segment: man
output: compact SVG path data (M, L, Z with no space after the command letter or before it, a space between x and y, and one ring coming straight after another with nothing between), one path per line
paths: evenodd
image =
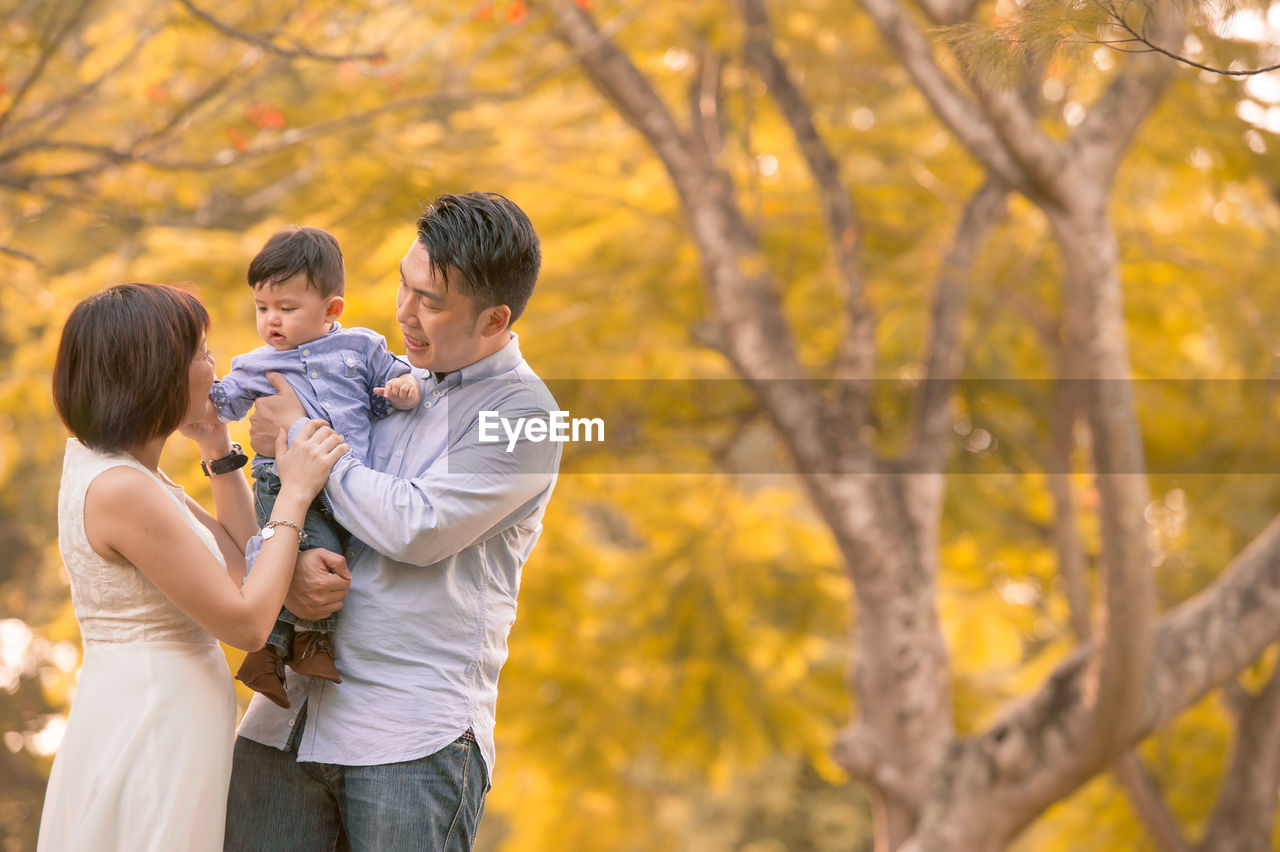
M255 695L238 733L228 806L226 850L470 850L480 818L494 760L493 736L499 671L506 658L521 570L539 535L559 463L558 443L481 441L479 418L544 418L556 407L545 387L523 360L511 325L524 310L540 269L540 244L526 215L498 194L441 195L418 221L418 235L401 263L396 310L410 364L422 370L422 403L373 425L368 468L347 455L336 464L326 487L337 520L353 537L345 556L317 550L301 554L287 605L304 618L318 618L343 609L333 641L342 684L288 675L289 710ZM279 395L259 400L250 431L255 448L282 428L300 429L304 412L286 383L276 382Z

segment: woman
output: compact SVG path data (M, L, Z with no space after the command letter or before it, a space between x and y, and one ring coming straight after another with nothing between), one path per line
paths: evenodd
M59 541L84 642L84 662L64 739L52 769L40 831L38 850L221 850L236 706L230 674L216 639L249 651L262 648L288 590L305 511L347 445L319 420L308 425L289 448L281 431L275 458L282 484L255 568L247 579L243 554L248 540L258 531L241 454L212 412L208 394L215 375L204 339L210 319L196 296L170 286L130 284L108 289L78 304L65 324L54 370L54 395L59 414L74 436L67 443L59 500ZM210 476L217 517L211 516L157 468L165 442L175 430L195 440Z

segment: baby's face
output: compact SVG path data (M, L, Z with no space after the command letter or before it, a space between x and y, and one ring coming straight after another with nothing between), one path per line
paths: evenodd
M306 272L301 272L277 284L263 284L254 288L254 300L258 333L266 344L278 350L289 350L322 337L329 329L332 322L341 312L341 297L324 297L308 285Z

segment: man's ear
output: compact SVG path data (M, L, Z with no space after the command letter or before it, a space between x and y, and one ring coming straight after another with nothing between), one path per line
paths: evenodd
M481 335L487 337L496 335L509 330L511 318L511 309L506 305L502 304L491 307L482 311L478 320Z
M341 296L332 296L326 306L325 315L326 321L336 321L341 315L345 306L344 298Z

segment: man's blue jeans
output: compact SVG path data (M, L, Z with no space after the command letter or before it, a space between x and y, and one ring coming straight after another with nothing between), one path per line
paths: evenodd
M287 752L237 736L228 802L224 849L228 852L315 852L341 850L356 852L470 852L483 809L487 784L486 771L476 743L462 737L430 756L407 762L369 766L347 766L296 761L299 736L295 735ZM304 709L295 728L302 728Z

